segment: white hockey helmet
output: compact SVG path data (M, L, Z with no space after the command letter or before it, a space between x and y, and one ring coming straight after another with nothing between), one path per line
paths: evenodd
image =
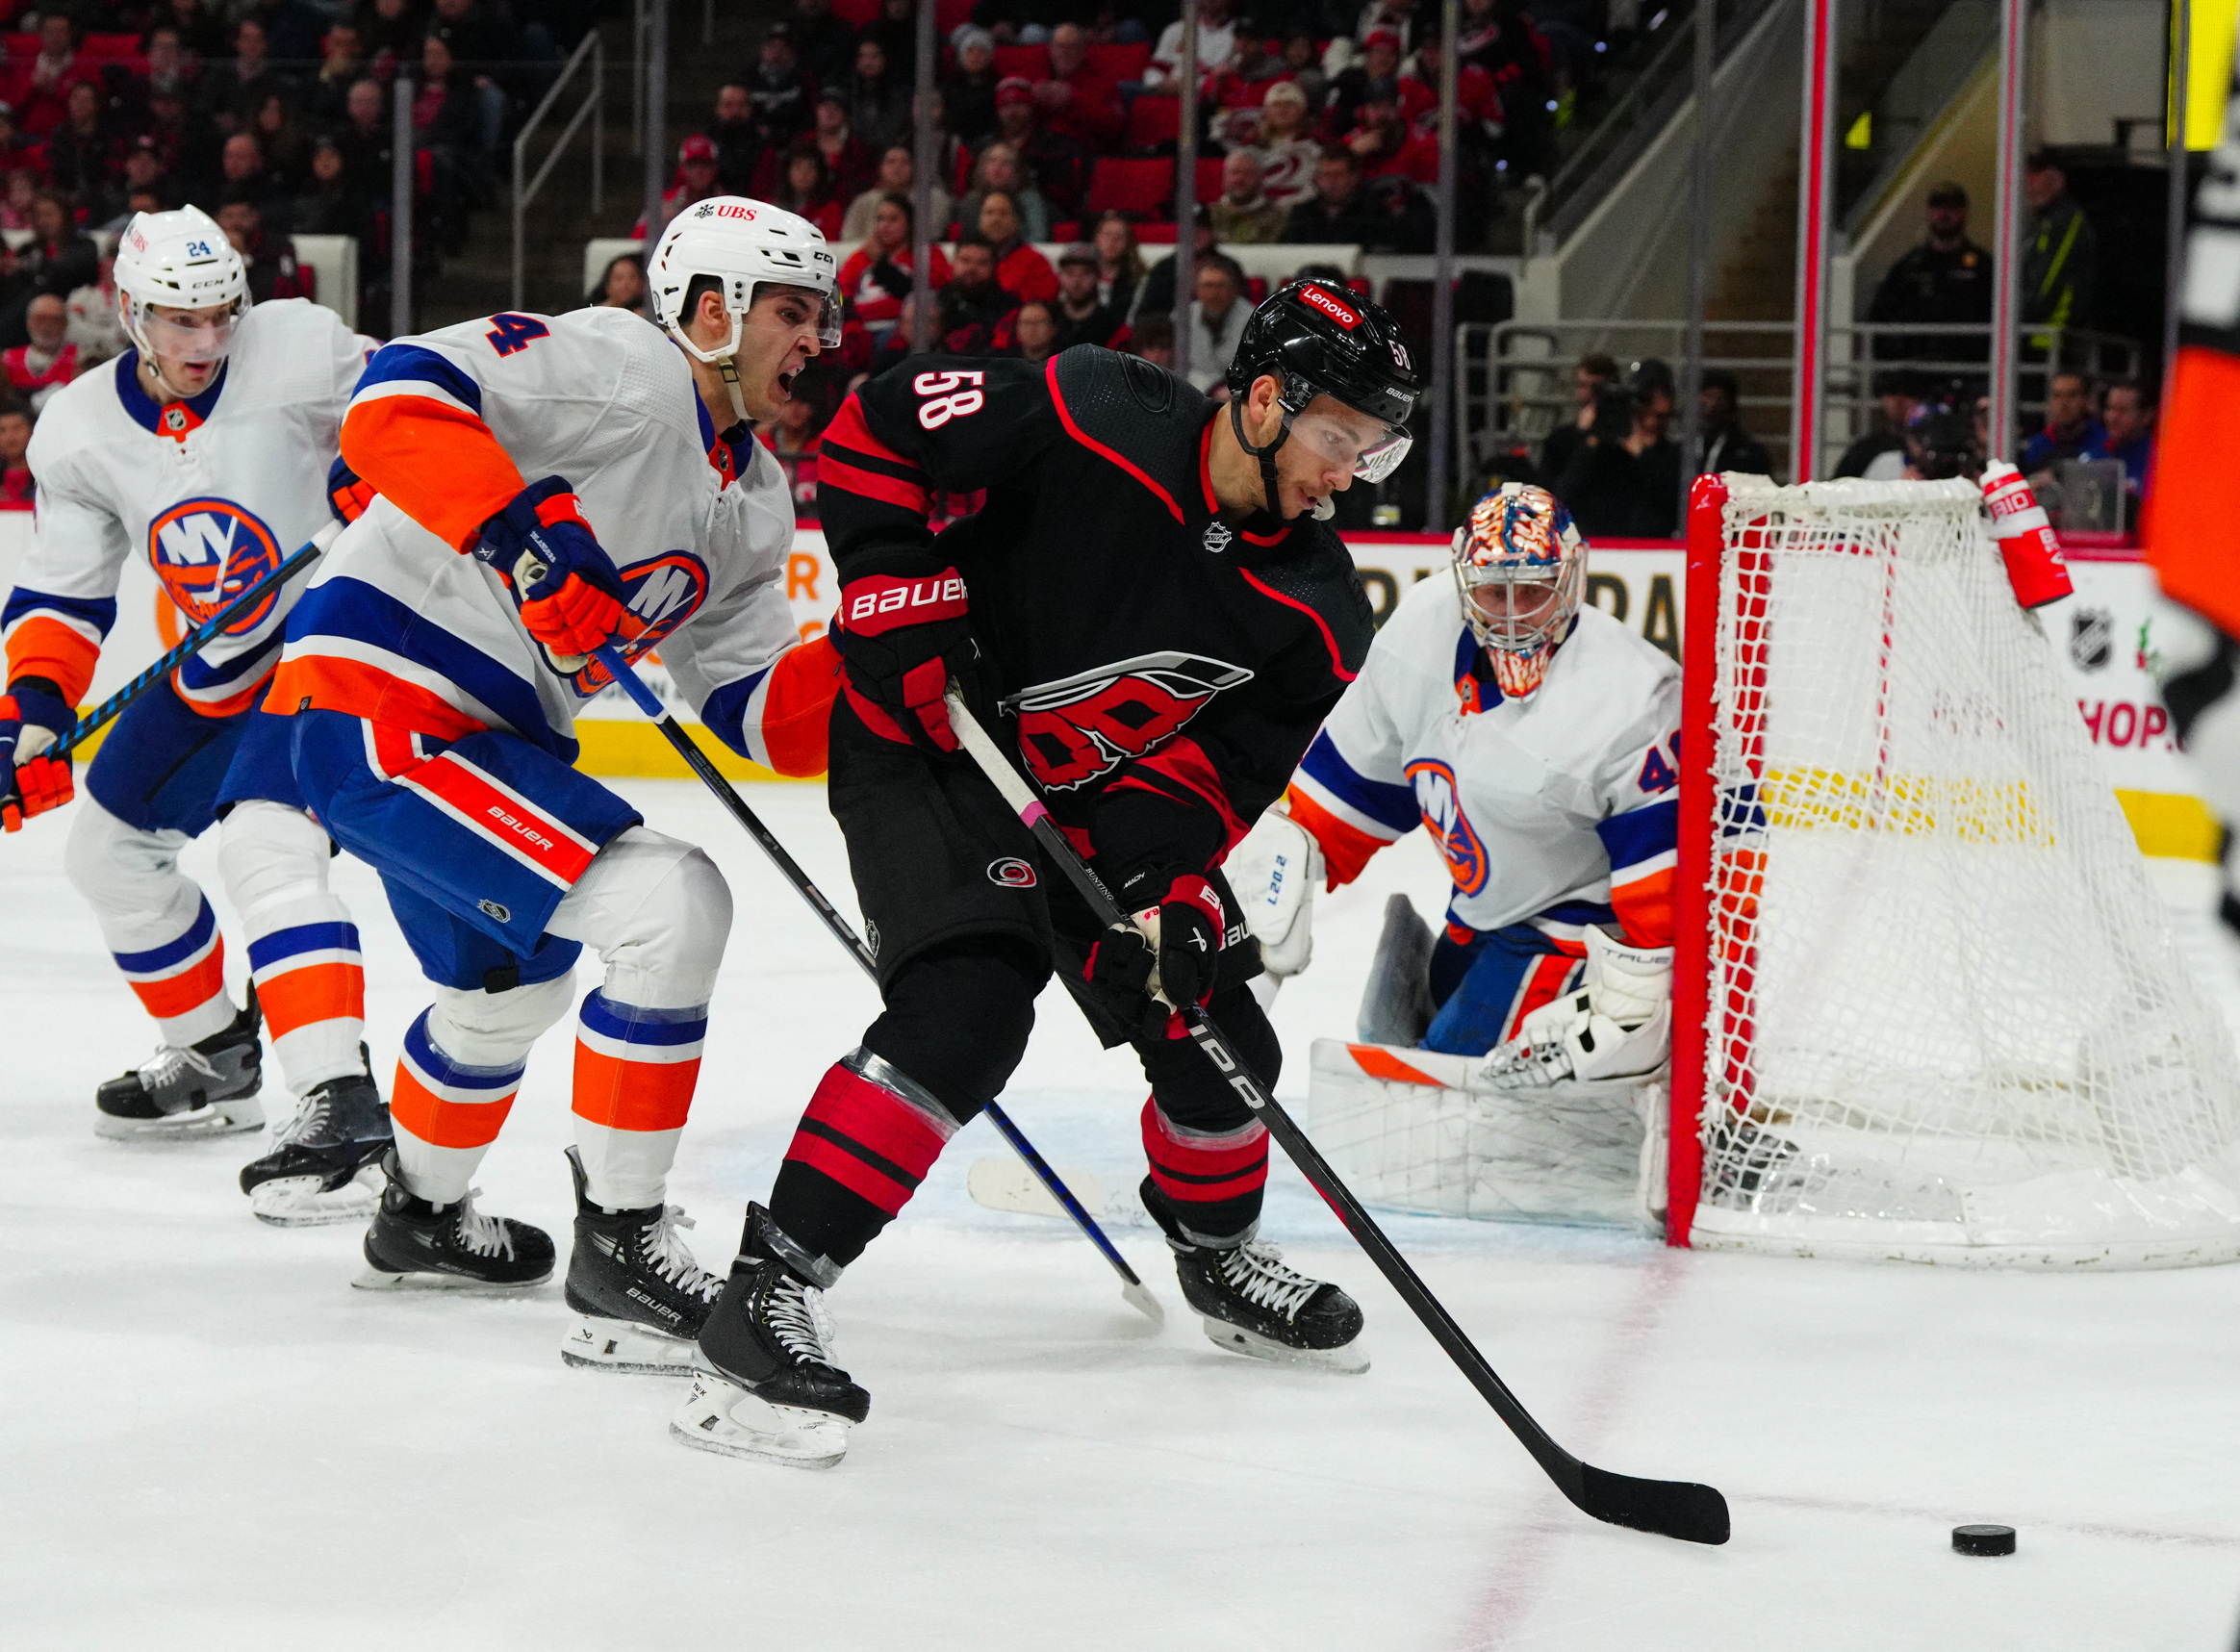
M229 351L234 325L251 305L246 264L217 224L199 209L190 206L175 211L136 214L118 240L113 272L125 332L153 367L156 355L191 363L219 362ZM222 308L227 314L216 326L185 327L153 317L158 306L194 311Z
M770 204L736 195L721 195L693 204L668 224L649 262L647 273L657 319L691 355L714 365L727 360L738 348L744 318L760 284L778 284L814 291L823 297L818 338L826 348L840 343L841 315L836 262L823 233L806 219ZM725 343L703 351L686 337L687 298L695 277L705 275L721 282L732 325Z

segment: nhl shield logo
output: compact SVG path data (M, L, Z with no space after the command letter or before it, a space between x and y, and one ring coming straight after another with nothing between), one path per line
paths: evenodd
M1224 552L1234 539L1233 530L1218 519L1208 524L1203 537L1204 547L1210 553L1218 555Z
M2073 613L2070 652L2073 663L2079 671L2094 672L2106 667L2112 658L2114 617L2110 610L2099 608L2084 608Z

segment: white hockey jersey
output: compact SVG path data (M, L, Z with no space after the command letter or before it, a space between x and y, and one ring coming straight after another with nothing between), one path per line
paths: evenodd
M83 698L115 610L115 596L125 558L143 554L189 626L200 624L332 521L326 484L344 411L375 343L352 333L333 312L302 299L256 305L238 323L224 372L202 395L158 406L141 388L134 350L64 386L39 418L27 457L38 483L35 535L5 611L10 676L46 675L73 701ZM286 621L305 583L300 575L177 670L172 678L181 695L213 716L250 706L278 658Z
M1668 945L1677 814L1678 667L1663 653L1592 606L1582 610L1535 694L1505 699L1495 685L1451 579L1434 575L1413 587L1380 632L1360 676L1346 691L1293 776L1288 810L1323 846L1333 889L1357 876L1371 854L1422 823L1438 840L1454 883L1448 924L1482 932L1526 922L1576 954L1583 925L1615 923L1641 945Z
M655 648L708 725L736 750L786 774L823 769L824 719L838 673L831 648L802 648L782 589L795 518L776 460L749 438L734 447L716 437L680 350L630 312L589 308L561 317L502 314L385 345L367 370L343 430L344 461L380 496L332 547L291 626L274 702L337 710L450 740L482 729L504 729L573 762L575 711L610 680L597 660L562 677L525 629L497 573L469 555L482 524L531 481L563 476L621 574L628 607L646 628L622 648L633 659Z

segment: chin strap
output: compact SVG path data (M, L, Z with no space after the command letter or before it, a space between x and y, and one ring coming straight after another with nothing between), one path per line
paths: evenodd
M744 400L733 354L726 354L718 360L716 364L728 394L738 423L751 423Z
M1280 506L1280 485L1274 456L1289 439L1291 419L1288 410L1285 411L1281 429L1274 441L1264 446L1257 445L1246 436L1241 416L1243 396L1232 395L1229 404L1234 434L1240 447L1249 455L1259 460L1267 512L1280 521L1285 520Z

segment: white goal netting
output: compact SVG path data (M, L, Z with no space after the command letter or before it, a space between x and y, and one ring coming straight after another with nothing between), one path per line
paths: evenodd
M1686 730L1685 760L1713 763L1716 801L1711 851L1705 1081L1697 1132L1704 1156L1692 1243L1807 1254L2049 1265L2194 1263L2240 1258L2240 1072L2226 1026L2189 979L2144 863L2036 622L2016 606L1969 482L1772 484L1730 476L1714 660L1711 728Z

